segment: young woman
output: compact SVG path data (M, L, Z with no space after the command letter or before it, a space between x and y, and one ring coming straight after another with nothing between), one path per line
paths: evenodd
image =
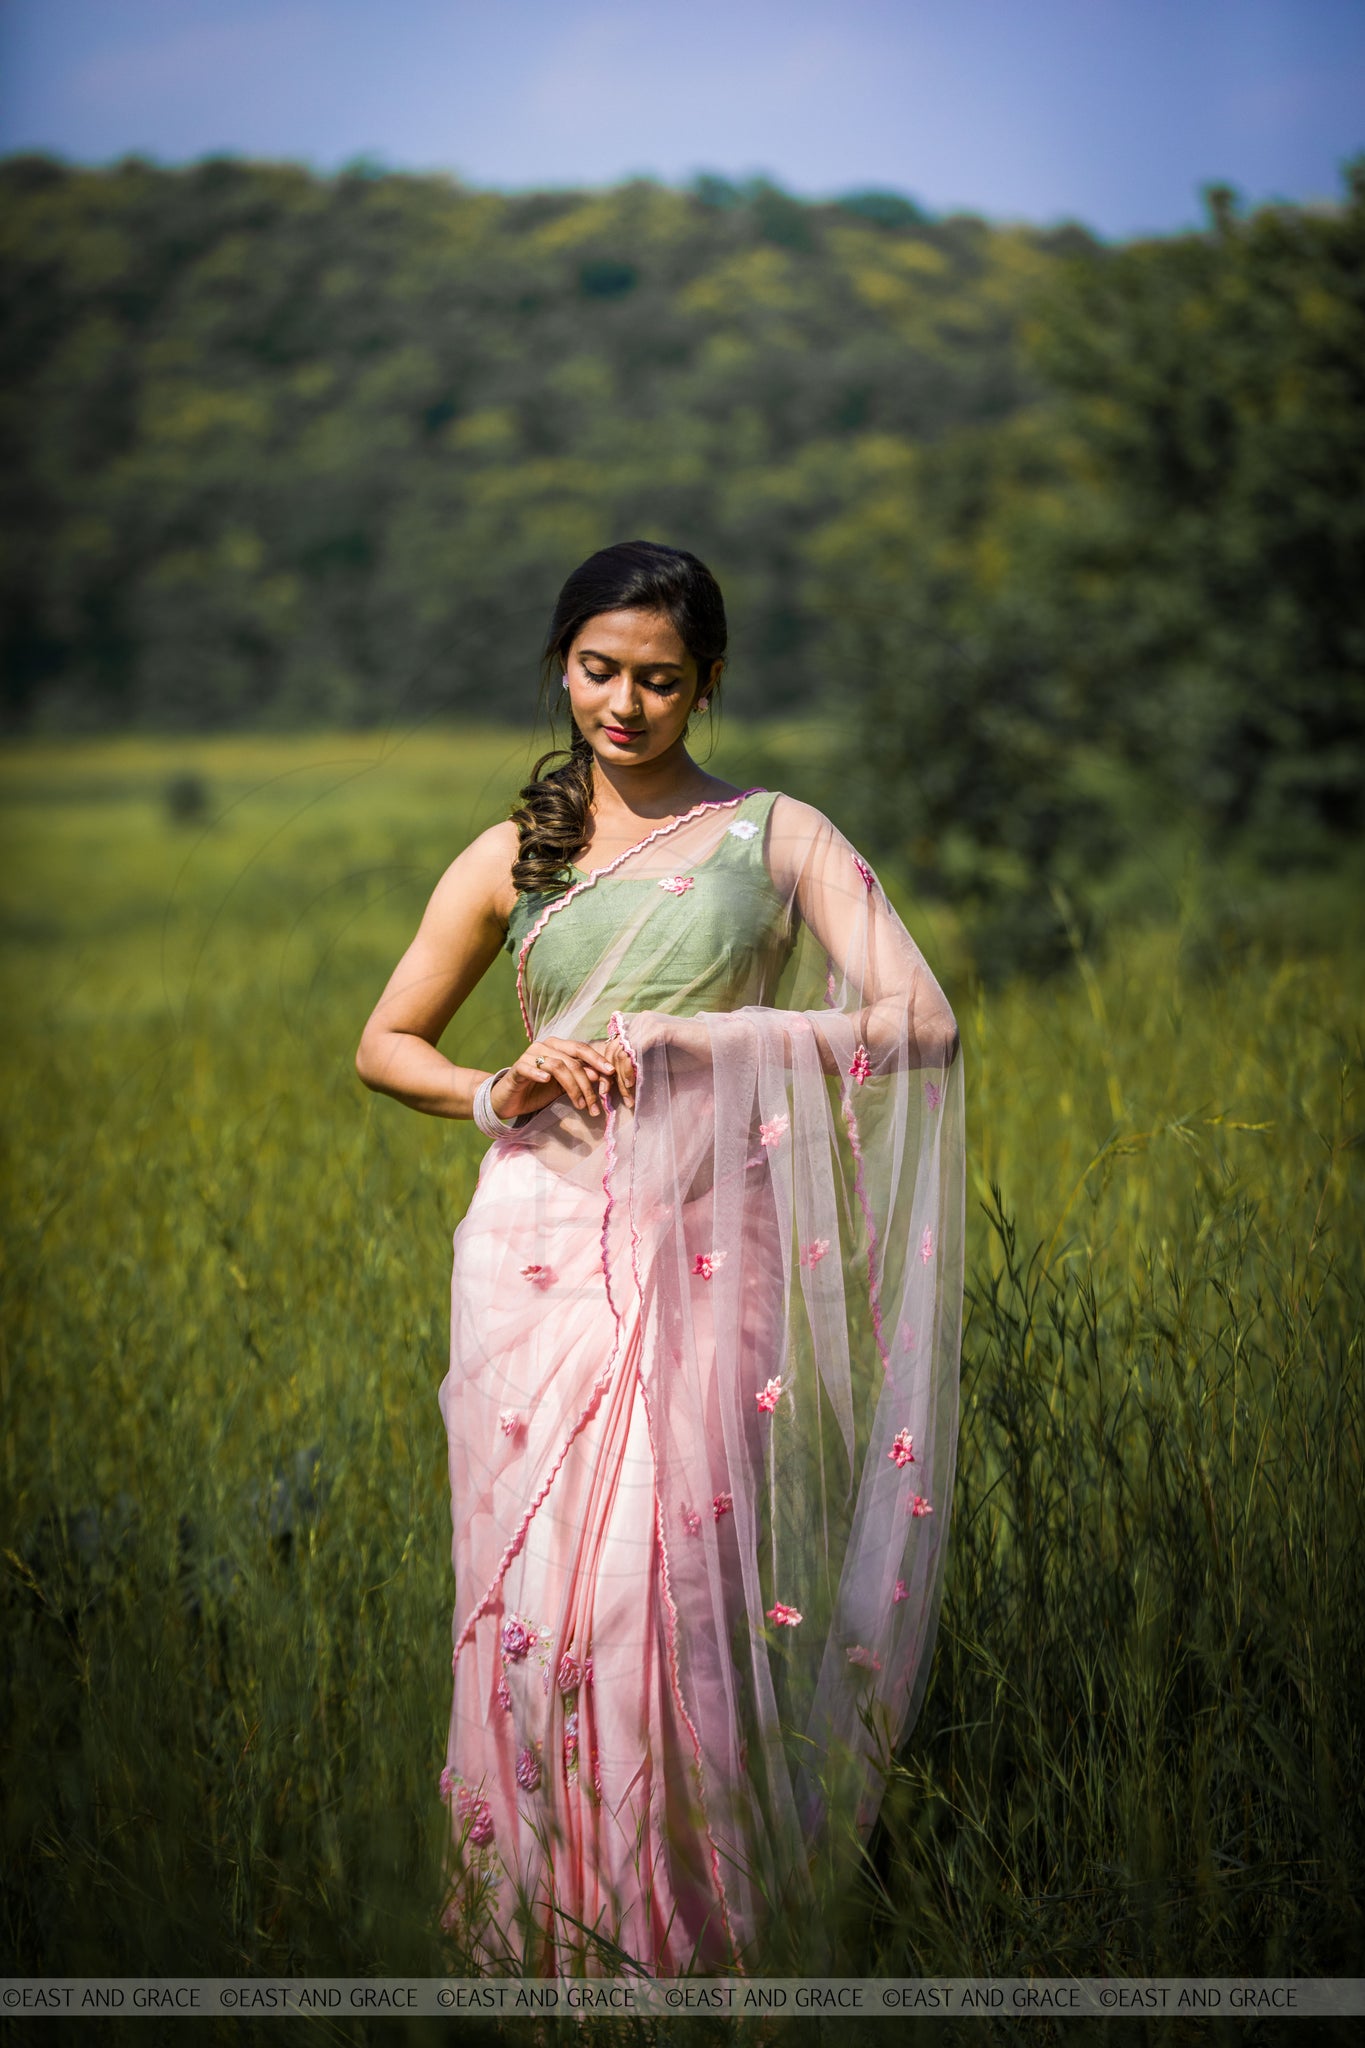
M539 763L510 821L486 831L452 862L366 1027L356 1062L365 1083L429 1114L473 1118L492 1141L454 1247L451 1366L441 1388L453 1496L454 1694L442 1791L452 1820L446 1925L486 1969L727 1970L753 1962L768 1930L808 1908L815 1855L871 1831L887 1759L919 1709L937 1619L956 1446L964 1207L962 1073L953 1011L867 863L819 812L783 794L718 781L689 756L688 725L716 701L727 643L722 595L704 565L685 552L637 541L596 553L564 585L547 638L546 676L566 694L574 733L564 765ZM513 954L528 1044L494 1075L452 1064L436 1044L501 948Z

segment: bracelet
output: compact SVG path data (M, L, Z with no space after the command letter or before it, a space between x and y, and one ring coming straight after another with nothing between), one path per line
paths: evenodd
M496 1138L516 1128L519 1120L504 1120L493 1107L491 1101L492 1090L497 1081L510 1070L505 1066L481 1083L475 1094L472 1109L473 1120L481 1132L489 1138Z

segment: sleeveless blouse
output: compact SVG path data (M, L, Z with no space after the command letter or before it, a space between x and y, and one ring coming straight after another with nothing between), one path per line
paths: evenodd
M633 1007L677 1014L769 1003L796 937L787 904L773 884L766 856L768 828L777 791L756 791L734 806L734 816L714 854L675 879L687 887L689 916L678 920L675 943L652 958L647 976L633 994ZM633 892L656 897L661 884L657 878L617 879L614 890L595 891L592 874L571 866L572 883L560 890L519 892L503 947L523 968L537 1015L556 1014L582 985L621 928L623 900ZM614 1002L604 991L600 1017L595 1012L579 1025L578 1036L604 1037ZM576 899L571 917L552 914L572 890ZM534 943L522 956L528 937L535 932Z

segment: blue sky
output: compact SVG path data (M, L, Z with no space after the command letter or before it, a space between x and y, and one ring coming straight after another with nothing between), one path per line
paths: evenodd
M516 188L608 183L638 173L681 182L702 168L738 178L761 171L800 194L827 195L873 185L906 192L937 211L956 207L1040 222L1076 217L1111 235L1174 228L1199 218L1198 186L1216 177L1250 198L1329 199L1339 193L1342 160L1365 147L1365 0L836 0L558 0L0 0L0 151L37 147L91 163L136 151L172 163L219 151L304 161L326 170L364 153L397 167L450 170L474 184Z

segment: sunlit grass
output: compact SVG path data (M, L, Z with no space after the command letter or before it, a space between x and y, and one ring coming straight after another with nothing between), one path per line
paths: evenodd
M442 1813L436 1794L449 1702L449 1503L437 1388L446 1366L450 1245L484 1146L470 1125L419 1117L362 1090L351 1065L358 1032L443 867L476 830L502 815L532 751L516 734L429 732L292 739L128 740L16 748L1 765L7 985L3 1413L6 1782L0 1824L10 1970L435 1972ZM1227 878L1185 877L1170 899L1054 983L986 988L967 974L970 938L941 907L905 906L958 1011L965 1045L971 1183L962 1431L945 1603L931 1688L856 1886L830 1877L831 1968L922 1975L994 1970L1347 1972L1361 1947L1363 1741L1357 1702L1365 1649L1360 1095L1365 966L1348 924L1312 916L1325 884L1309 876L1242 893L1230 939ZM452 1027L446 1049L491 1067L519 1040L509 963L503 960ZM769 735L745 762L741 732L712 765L747 782L800 766L797 741ZM800 1957L802 1928L775 1929L774 1957Z

